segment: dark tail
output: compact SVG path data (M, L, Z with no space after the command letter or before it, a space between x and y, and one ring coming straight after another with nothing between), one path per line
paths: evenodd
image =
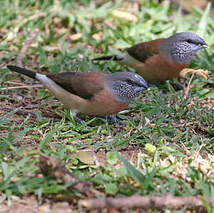
M123 59L124 58L120 56L122 55L112 55L110 56L104 56L92 59L94 61L104 60L108 60L119 61Z
M7 68L12 71L22 74L34 79L36 78L36 72L33 72L24 68L16 66L10 65L8 65Z

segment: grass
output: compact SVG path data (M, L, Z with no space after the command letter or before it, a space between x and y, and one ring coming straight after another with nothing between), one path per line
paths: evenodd
M99 118L84 117L87 124L93 124L94 128L88 129L72 120L68 111L61 108L61 104L56 101L48 92L41 88L32 88L8 90L1 90L0 97L1 102L0 111L0 190L2 198L9 200L13 196L36 195L40 202L44 202L44 198L63 193L71 195L75 193L70 191L67 185L58 184L56 180L42 176L38 164L40 152L51 155L61 160L66 166L70 170L82 180L89 180L93 183L94 187L108 195L121 196L129 196L133 194L148 195L161 195L167 193L183 196L197 194L214 197L213 191L214 173L213 163L214 123L213 103L214 91L214 71L213 67L214 49L214 30L213 26L214 16L208 5L206 10L195 9L185 16L177 9L173 5L165 6L154 1L137 1L133 4L126 1L109 1L105 3L86 0L78 1L34 1L6 0L1 3L0 12L1 16L0 23L1 40L0 45L0 61L2 65L0 71L1 89L17 85L28 85L35 83L28 79L10 72L3 66L7 64L13 64L23 44L30 32L36 28L40 30L38 41L29 49L23 61L24 66L44 73L77 70L81 72L89 71L108 72L108 66L114 71L133 69L123 67L112 61L94 65L90 59L99 55L117 53L119 49L125 48L137 43L161 37L166 37L178 31L189 31L196 32L205 38L210 48L206 51L202 51L193 61L191 66L196 69L201 68L210 70L210 77L208 81L195 77L188 97L184 100L182 92L175 92L168 83L163 90L153 87L131 104L129 109L117 115L127 124L123 127L112 126ZM122 7L127 13L128 18L132 13L138 20L131 22L113 15L111 11ZM91 158L96 155L101 166L94 164ZM31 114L17 114L18 109ZM86 155L77 155L79 150L83 150Z

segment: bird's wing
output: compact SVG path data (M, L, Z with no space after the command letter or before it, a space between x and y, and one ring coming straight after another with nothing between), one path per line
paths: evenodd
M49 78L66 90L73 94L74 94L85 99L89 99L93 98L93 96L100 92L104 87L104 78L102 73L94 72L87 73L67 72L63 72L65 73L61 73L53 75L47 75L48 79Z
M140 43L133 46L127 49L126 50L130 56L131 56L137 60L143 63L152 56L158 54L159 54L159 50L160 44L164 39L157 39L155 40L154 40L147 42Z

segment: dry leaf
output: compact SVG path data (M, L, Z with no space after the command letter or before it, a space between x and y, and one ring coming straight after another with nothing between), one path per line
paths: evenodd
M75 158L76 157L83 163L89 165L94 164L94 158L92 153L90 152L83 151L79 151L75 154Z
M187 74L195 74L200 76L206 80L207 80L209 75L209 71L207 70L200 69L196 70L188 68L184 68L180 73L180 77L185 78Z
M70 39L74 41L79 39L82 38L82 34L80 33L76 33L78 34L74 34L70 36Z
M96 33L91 36L97 41L101 40L102 33L100 32L98 33Z
M13 39L17 37L17 34L16 33L11 31L11 32L8 33L6 40L6 42L12 41Z
M138 19L136 16L128 12L119 10L113 10L112 12L112 16L117 18L124 19L127 21L136 22Z

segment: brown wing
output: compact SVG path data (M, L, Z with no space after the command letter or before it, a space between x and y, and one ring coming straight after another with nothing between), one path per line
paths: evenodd
M63 72L65 73L61 73L53 75L47 75L47 76L63 88L71 93L79 96L85 99L90 99L104 88L104 74L96 72L81 73L77 72Z
M131 56L139 61L144 63L147 59L154 55L159 54L159 49L160 43L165 39L157 39L155 40L154 40L147 42L140 43L133 46L127 49L126 50L130 56Z

